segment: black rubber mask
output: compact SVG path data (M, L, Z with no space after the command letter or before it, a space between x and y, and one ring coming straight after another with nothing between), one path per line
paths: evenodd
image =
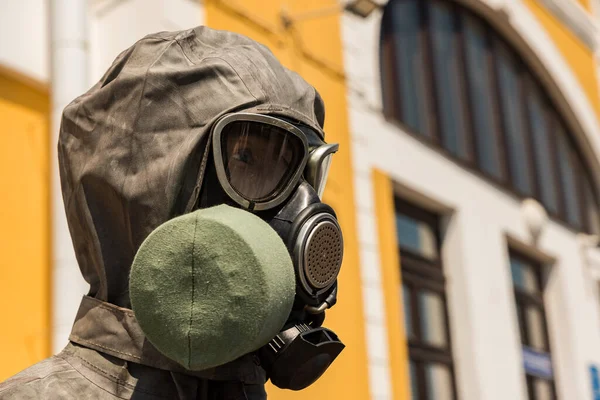
M296 279L296 298L293 310L284 329L270 342L259 350L259 356L273 384L281 388L296 390L303 389L317 380L345 347L334 332L320 326L324 319L324 311L336 304L337 288L337 280L343 257L343 243L342 234L333 209L320 201L314 189L303 181L278 213L267 221L286 243L294 264Z

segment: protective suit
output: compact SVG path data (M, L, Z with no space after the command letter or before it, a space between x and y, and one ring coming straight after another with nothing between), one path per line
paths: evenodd
M0 399L156 399L264 399L266 376L264 359L277 366L278 351L265 356L256 350L224 364L201 370L188 369L165 355L150 342L132 310L129 282L132 264L141 245L155 229L168 221L199 209L225 204L255 212L277 231L289 235L292 218L283 206L293 201L298 211L312 205L322 211L316 192L299 177L277 194L278 204L269 199L261 212L259 201L246 203L229 195L253 189L233 180L229 162L226 173L219 169L220 154L216 154L212 143L215 124L226 116L242 112L251 115L272 116L311 132L303 141L307 150L311 141L323 142L324 105L318 93L299 76L283 67L267 48L241 35L199 27L188 31L159 33L147 36L119 55L110 68L97 84L66 107L63 114L58 149L64 203L74 247L80 269L91 290L83 297L67 346L62 352L31 367L0 384ZM299 285L318 288L295 300L292 314L301 316L283 329L296 330L290 340L323 323L323 310L334 304L338 285L333 283L339 269L337 263L330 276L314 275L314 267ZM335 335L325 329L318 340L335 341ZM221 178L231 180L234 189L224 187ZM294 166L303 168L308 162L307 155ZM309 187L300 194L298 187Z

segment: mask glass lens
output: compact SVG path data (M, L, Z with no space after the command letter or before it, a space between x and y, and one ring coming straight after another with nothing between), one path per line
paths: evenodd
M254 202L266 201L275 197L283 191L296 171L300 168L305 151L304 144L301 139L286 130L272 125L250 121L235 121L224 127L221 136L222 157L227 178L233 189L246 199Z

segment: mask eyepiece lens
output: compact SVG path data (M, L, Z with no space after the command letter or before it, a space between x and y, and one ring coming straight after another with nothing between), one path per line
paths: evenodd
M251 121L234 121L225 126L221 134L221 150L225 175L232 188L241 196L249 201L260 202L269 200L277 196L285 189L295 173L301 166L305 152L305 146L300 138L279 127L263 123Z

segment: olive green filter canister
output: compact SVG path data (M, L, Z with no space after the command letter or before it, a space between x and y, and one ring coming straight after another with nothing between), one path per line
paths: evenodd
M285 323L291 310L295 293L295 276L292 262L286 247L276 232L265 222L250 212L224 205L200 210L170 220L155 229L140 246L132 265L129 285L132 307L140 326L149 340L160 352L190 370L201 370L227 363L264 345L278 333Z

